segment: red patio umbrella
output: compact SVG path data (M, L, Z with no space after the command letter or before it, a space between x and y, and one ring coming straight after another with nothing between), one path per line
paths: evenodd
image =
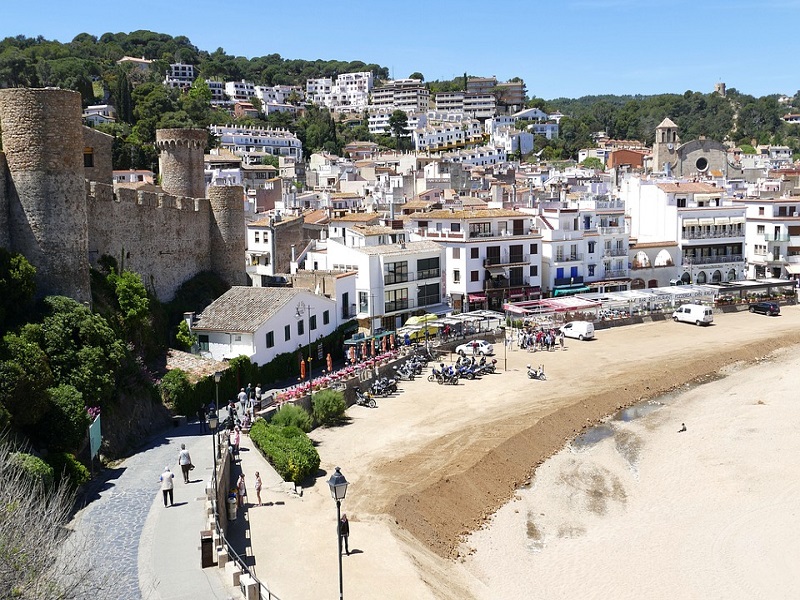
M395 347L395 335L393 332L390 336L390 338L391 348L394 349Z
M355 362L356 350L355 346L350 346L349 352L350 362L353 363Z
M386 352L387 348L387 337L383 337L382 340L382 351L385 352Z
M326 361L327 363L327 368L330 373L332 370L332 358L330 352L329 354L328 352Z
M375 356L375 342L374 337L371 341L371 356Z
M304 380L306 376L306 365L305 361L301 359L300 366L300 378Z

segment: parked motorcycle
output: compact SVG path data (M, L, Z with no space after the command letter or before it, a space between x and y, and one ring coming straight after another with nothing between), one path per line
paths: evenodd
M356 399L356 404L361 406L365 406L371 408L376 408L377 404L375 400L369 392L363 392L357 388L355 389Z
M543 365L539 365L538 369L531 368L531 365L526 365L527 369L527 373L529 378L543 381L547 379L545 374Z
M486 361L485 357L483 357L478 365L478 371L480 375L487 374L492 374L496 372L496 367L497 359L492 359L490 363Z
M406 381L413 381L415 377L415 373L413 369L408 362L407 362L399 367L395 366L393 368L398 379Z

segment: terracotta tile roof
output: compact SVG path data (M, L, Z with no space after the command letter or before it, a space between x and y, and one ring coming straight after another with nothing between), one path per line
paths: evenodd
M249 333L253 333L265 322L274 315L283 307L294 300L297 295L307 291L291 288L235 286L216 300L203 311L193 329L203 331L219 331Z
M375 213L349 213L333 219L331 220L336 221L340 221L369 224L370 222L375 221L379 219L379 215Z
M659 189L667 193L685 192L688 193L723 193L724 190L711 184L696 182L677 182L675 183L660 183L656 184Z
M303 216L305 223L314 224L324 224L329 222L327 211L323 209L317 209Z
M207 376L211 376L218 371L225 371L230 367L229 363L216 361L212 359L174 349L169 349L167 355L167 361L166 366L167 370L172 370L178 368L187 373L189 380L194 383Z

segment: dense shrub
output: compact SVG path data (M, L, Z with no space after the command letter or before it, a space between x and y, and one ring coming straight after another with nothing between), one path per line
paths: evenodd
M319 455L310 438L300 428L293 426L280 426L268 424L262 419L257 419L250 430L250 438L254 443L264 454L279 474L284 480L299 483L318 470L320 462Z
M272 418L270 424L277 426L294 426L307 433L312 429L313 424L311 416L308 412L301 407L291 404L285 404L280 408Z
M329 425L338 422L345 413L346 405L343 392L326 389L314 394L312 399L313 409L313 415L316 422L323 425Z
M165 405L173 409L177 414L190 415L194 414L197 410L196 402L193 401L192 386L186 373L180 369L173 369L166 373L162 379L159 387Z
M46 461L52 468L53 473L57 481L64 481L74 488L76 488L85 483L90 479L90 475L89 471L74 455L64 452L55 452L47 455Z
M53 388L49 388L46 393L48 409L33 432L43 445L51 450L60 451L72 451L77 450L84 438L91 420L85 408L82 394L74 386L63 384Z
M52 486L54 479L54 469L42 459L33 455L21 452L16 452L10 455L10 461L11 465L20 469L31 481L39 483L48 488Z

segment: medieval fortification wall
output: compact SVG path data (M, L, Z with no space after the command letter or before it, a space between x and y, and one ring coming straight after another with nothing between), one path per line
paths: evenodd
M140 274L146 286L162 300L170 299L181 284L202 270L214 271L231 285L245 285L245 235L243 189L239 186L212 189L210 200L204 198L203 151L207 136L205 130L177 129L157 131L163 191L138 191L128 188L113 189L110 170L110 140L81 125L80 94L59 89L0 89L0 121L5 156L0 152L0 245L26 256L37 268L37 291L39 295L64 294L81 301L90 300L89 265L105 254L115 257L121 266Z

